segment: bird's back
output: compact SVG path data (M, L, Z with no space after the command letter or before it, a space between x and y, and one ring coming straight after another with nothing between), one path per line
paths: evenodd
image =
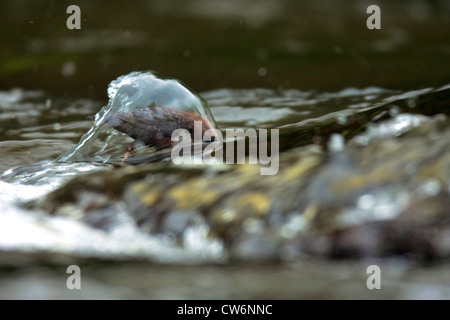
M166 147L171 138L173 131L177 129L187 129L192 135L194 130L194 121L202 121L202 133L208 129L214 128L210 121L195 113L174 108L151 106L151 107L136 110L130 113L125 113L113 114L106 119L106 122L115 129L126 134L140 142L150 146L156 146L163 142L163 147Z

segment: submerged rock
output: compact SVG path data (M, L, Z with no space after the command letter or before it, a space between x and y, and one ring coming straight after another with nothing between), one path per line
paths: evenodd
M9 201L10 216L3 215L0 249L22 252L45 252L57 259L52 252L104 259L147 259L157 262L182 263L223 262L231 259L249 261L290 260L305 256L333 258L354 257L408 257L416 261L448 259L450 255L449 218L450 167L449 88L445 87L437 90L430 89L386 97L357 108L347 108L306 120L291 121L286 125L280 125L280 153L278 174L262 177L259 165L203 164L179 165L169 161L170 151L164 150L149 157L132 157L126 162L140 165L117 168L88 157L85 162L54 163L50 161L30 167L12 168L0 177L3 189L0 198ZM113 163L111 155L122 156L124 150L111 143L116 138L125 139L119 147L125 146L131 142L114 131L98 134L95 130L74 149L76 155L97 154L102 162ZM100 111L96 120L103 124L107 117ZM354 94L354 90L337 94ZM23 208L12 206L12 201ZM357 97L354 102L365 98Z
M278 175L261 177L258 165L187 166L183 167L168 164L148 164L109 171L100 171L77 177L39 203L32 204L56 215L68 215L75 207L83 211L78 218L94 228L111 229L116 222L110 217L105 219L105 211L113 214L118 206L128 212L139 228L147 233L167 237L182 246L187 245L186 238L191 228L204 228L212 239L220 241L231 258L249 260L288 260L305 255L328 257L404 256L416 259L446 259L450 257L450 199L449 195L450 175L450 134L449 121L444 115L432 117L400 114L388 120L372 125L372 129L353 138L347 144L328 148L328 152L319 146L311 145L292 149L281 154ZM395 127L407 118L412 125L408 129ZM390 125L392 130L382 137L372 134L378 130L386 131ZM362 137L366 137L365 143L361 144Z

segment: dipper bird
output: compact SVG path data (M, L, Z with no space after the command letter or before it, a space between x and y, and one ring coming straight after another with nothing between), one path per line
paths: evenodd
M209 129L215 129L214 125L207 119L196 113L168 107L160 107L153 105L147 108L138 109L130 113L118 113L107 116L105 122L115 129L126 134L136 140L128 147L121 164L123 165L133 149L139 145L145 145L151 147L155 147L157 151L172 146L171 136L173 131L177 129L187 129L191 135L191 139L194 139L194 121L200 121L202 126L201 131L203 137L205 131Z

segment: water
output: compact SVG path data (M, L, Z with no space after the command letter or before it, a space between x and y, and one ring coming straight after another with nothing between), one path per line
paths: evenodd
M103 108L96 114L94 126L84 135L76 147L65 154L60 156L58 160L62 162L73 161L89 161L106 162L110 157L119 156L117 147L126 136L125 134L118 135L117 130L113 130L114 124L109 124L106 119L111 119L115 114L131 113L135 111L153 106L173 108L198 114L207 119L214 125L215 121L208 107L200 96L191 91L175 80L169 79L164 80L157 77L152 72L133 72L129 74L122 76L111 82L108 88L108 92L109 100L108 105Z
M214 205L202 215L198 212L204 197L204 187L193 185L193 196L198 198L188 210L181 211L166 198L169 209L165 211L163 221L145 228L136 226L133 216L132 202L143 202L139 195L125 189L122 202L113 201L108 194L109 190L99 185L109 183L105 176L90 175L96 172L110 172L131 185L136 178L126 179L133 175L145 177L146 170L154 170L155 175L147 175L147 180L161 187L160 192L166 188L173 188L158 179L168 179L171 175L190 171L189 167L178 168L167 164L173 172L166 177L158 171L162 167L147 167L141 175L132 170L118 170L102 162L89 160L89 156L81 151L80 147L106 149L88 135L83 136L77 146L56 161L55 155L63 146L67 149L74 145L67 139L76 137L82 129L91 132L100 124L75 120L51 124L49 115L59 113L57 100L40 109L40 101L49 101L44 93L11 90L2 94L1 107L11 112L11 119L26 118L27 122L19 122L20 128L13 126L3 134L14 137L9 143L15 145L17 158L23 160L1 174L2 228L0 243L4 250L57 252L79 256L114 259L134 258L183 263L221 262L229 258L230 252L242 259L283 259L279 246L269 249L263 237L260 241L250 240L227 247L225 238L208 236L215 227L209 216L214 215ZM367 131L357 135L347 143L361 149L360 155L380 140L396 142L395 138L418 128L437 125L447 121L445 115L429 116L404 113L395 104L406 98L408 111L413 102L433 89L421 90L407 94L378 88L356 89L351 88L334 93L317 93L294 90L278 91L258 89L252 90L237 90L223 89L203 93L220 128L245 127L279 128L286 130L306 130L312 122L316 128L332 120L343 125L358 114L383 107L388 103L393 104L386 112L391 114L390 119L376 123L367 123ZM295 203L273 203L271 216L240 222L253 233L264 235L268 228L275 228L285 237L292 238L310 227L311 222L304 218L308 210L318 211L320 207L341 207L337 225L359 224L363 222L394 219L407 208L415 191L408 186L386 185L378 189L379 177L372 177L367 166L359 171L352 149L347 149L343 136L334 134L328 142L329 155L318 173L314 171L318 163L304 169L308 174L315 173L314 178L299 196L305 197L305 203L296 208ZM99 180L93 190L83 187L62 191L60 195L68 198L48 201L62 201L53 206L53 215L21 206L33 200L43 199L80 176ZM420 180L418 185L424 197L432 197L446 191L448 175ZM207 189L228 181L205 173L198 176ZM347 192L339 193L333 189L332 184L350 183L352 176L361 176L359 185L346 185ZM281 185L266 186L261 201L274 201L270 198L280 190ZM93 113L94 101L85 101L77 116L84 117L86 113ZM424 155L417 160L410 159L408 166L417 166L428 157ZM56 151L42 147L43 135L47 146L59 146ZM310 158L322 148L318 146L316 151L302 151ZM2 164L12 157L9 152L3 152ZM230 196L228 211L237 206ZM309 141L304 141L303 145L311 145L315 139L311 136ZM28 154L36 154L31 166ZM224 168L211 166L208 170L219 171ZM91 206L98 209L95 215L89 212ZM288 164L286 169L295 170L295 164ZM291 213L280 205L298 210ZM385 161L401 162L388 156ZM120 105L129 100L128 96L121 99ZM162 230L149 235L146 230ZM271 227L270 219L280 220ZM117 104L116 98L113 94L110 101ZM94 248L89 245L93 240L97 244ZM401 178L401 170L393 173ZM30 131L36 138L31 141ZM229 221L237 218L230 214ZM126 197L139 197L133 201ZM77 162L69 161L75 156ZM284 218L287 213L293 218ZM7 143L3 148L11 148ZM70 205L63 203L76 201Z
M35 263L45 260L62 265L67 261L85 264L87 258L102 261L144 261L179 265L226 264L232 261L249 262L279 261L290 264L306 256L397 256L389 252L402 242L369 238L361 242L355 239L375 236L370 224L386 221L396 224L406 214L423 214L410 212L412 207L418 206L432 215L426 218L436 222L448 215L449 169L449 145L442 127L448 120L444 114L430 115L415 114L422 98L445 93L449 90L444 87L407 93L378 88L350 89L326 93L285 90L248 89L242 90L220 89L203 93L220 128L278 128L285 133L308 131L312 123L315 128L326 127L331 122L341 127L360 125L355 119L366 112L376 110L378 114L365 124L366 130L344 138L345 130L337 130L326 143L314 144L316 132L306 136L309 140L297 142L301 149L281 143L281 174L265 181L246 165L241 173L231 166L175 167L166 162L119 169L105 163L80 159L76 162L56 160L59 154L76 151L87 141L85 135L75 147L81 135L96 127L92 120L86 120L86 114L93 114L101 108L102 102L85 100L69 103L77 108L61 108L67 101L49 97L43 92L16 90L2 92L0 106L9 116L4 118L3 135L10 139L3 143L0 200L2 207L0 234L1 263L8 265L18 265L25 260ZM399 249L402 255L430 255L435 259L447 258L450 246L445 238L435 239L431 252L418 252L409 246ZM332 240L341 248L329 248L329 230L341 230L350 234ZM311 232L322 232L322 236L315 239L310 236ZM427 134L410 134L423 128ZM431 172L421 178L415 172ZM154 197L160 197L159 204L152 205ZM63 113L72 113L72 117L65 120ZM444 135L438 141L434 135ZM186 196L191 201L183 204ZM427 146L426 154L421 148Z
M204 0L191 2L139 1L139 10L116 1L79 2L84 19L80 33L65 30L65 4L54 2L3 1L0 5L2 44L0 82L0 298L260 298L448 298L450 242L448 223L450 210L450 180L448 38L448 1L379 2L382 9L382 30L369 32L365 27L365 3L334 1L262 1L256 8L251 0L212 5ZM134 150L126 167L120 167L121 159L132 139L103 124L105 113L132 109L149 100L170 99L181 108L192 107L223 130L236 128L280 129L280 170L275 176L261 176L255 165L172 165L166 153L143 147ZM122 96L113 84L107 92L109 82L137 70L149 70L184 81L170 83L183 93L175 101L173 91L148 92L135 83L136 95L128 89ZM84 290L66 290L66 266L77 263L82 269ZM367 267L373 263L382 267L382 290L366 290ZM159 81L149 77L151 87Z

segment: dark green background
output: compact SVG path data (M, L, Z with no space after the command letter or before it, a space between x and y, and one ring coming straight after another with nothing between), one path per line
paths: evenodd
M353 86L359 87L374 86L403 89L420 88L444 84L450 82L450 1L311 1L242 0L148 1L116 1L112 0L90 1L50 1L2 0L0 4L0 91L14 87L45 90L54 95L105 98L107 84L118 76L137 70L153 70L163 76L179 79L197 91L201 91L225 87L238 88L251 88L255 87L336 90ZM366 26L366 7L371 4L379 4L382 14L382 30L368 30ZM68 30L66 26L66 9L71 3L81 7L82 30ZM66 62L73 62L77 71L71 76L63 76L62 69Z

